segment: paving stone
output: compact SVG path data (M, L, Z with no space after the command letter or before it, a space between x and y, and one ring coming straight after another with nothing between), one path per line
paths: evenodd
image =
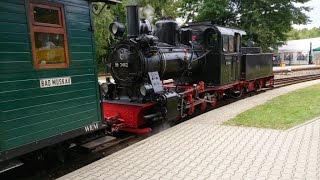
M210 177L209 176L199 175L194 179L199 180L206 180Z
M239 175L232 175L234 176L230 177L230 180L238 180L243 179L241 175L237 176Z
M209 180L213 180L220 179L221 175L222 174L211 173L207 179Z
M255 180L257 178L254 176L248 175L244 175L242 178L245 180Z
M319 178L319 176L315 174L309 175L308 174L303 178L310 180L308 179L313 180L318 180Z
M146 176L148 175L144 175L142 176L137 178L137 180L148 180L152 177Z
M281 174L281 168L280 170L278 169L272 169L269 173L269 175L280 176Z
M257 177L268 177L269 176L269 172L265 171L258 171L257 175L256 173Z
M270 180L278 180L282 177L275 175L269 175L267 179Z
M176 176L176 177L183 178L187 176L189 172L183 171L179 171L178 175L177 173Z

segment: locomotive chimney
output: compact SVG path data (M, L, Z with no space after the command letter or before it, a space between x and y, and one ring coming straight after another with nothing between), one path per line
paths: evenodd
M139 22L140 24L139 17L139 6L135 5L131 5L126 7L127 9L127 18L128 34L128 38L134 38L139 36Z

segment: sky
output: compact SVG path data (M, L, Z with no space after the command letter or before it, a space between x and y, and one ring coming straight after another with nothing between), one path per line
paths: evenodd
M297 29L307 28L310 29L314 27L320 27L320 0L312 0L305 4L305 5L310 7L313 8L311 11L306 13L310 18L311 22L310 22L306 25L294 25L293 27Z

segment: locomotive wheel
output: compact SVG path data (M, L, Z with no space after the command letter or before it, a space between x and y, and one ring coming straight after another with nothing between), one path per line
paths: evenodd
M215 108L217 104L217 99L215 98L213 98L211 104L212 107Z
M195 111L194 99L193 99L192 95L188 95L187 100L190 104L190 106L187 111L189 112L187 113L189 116L193 115L193 114Z
M233 98L236 98L237 99L242 97L245 91L243 87L239 87L237 92L230 92L230 96Z
M207 101L206 103L205 101L201 103L201 107L200 108L202 112L206 111L207 107Z
M195 111L195 107L193 106L188 109L188 114L189 116L193 115L194 111Z

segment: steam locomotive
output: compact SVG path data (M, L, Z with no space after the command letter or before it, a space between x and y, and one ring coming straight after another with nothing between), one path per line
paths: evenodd
M161 20L155 23L156 28L153 34L150 27L145 20L139 20L139 11L138 6L127 6L127 37L123 38L124 30L124 25L118 22L111 23L110 29L119 41L112 51L107 64L107 68L116 82L114 83L107 78L107 82L101 85L103 96L102 105L104 118L113 131L126 131L136 133L145 133L151 131L149 124L161 121L173 121L193 115L196 110L205 111L208 106L215 107L217 103L223 96L240 97L243 93L258 90L264 87L273 86L272 59L272 54L262 53L260 48L254 47L241 47L242 37L247 32L240 30L216 25L212 22L196 22L180 27L174 20Z

